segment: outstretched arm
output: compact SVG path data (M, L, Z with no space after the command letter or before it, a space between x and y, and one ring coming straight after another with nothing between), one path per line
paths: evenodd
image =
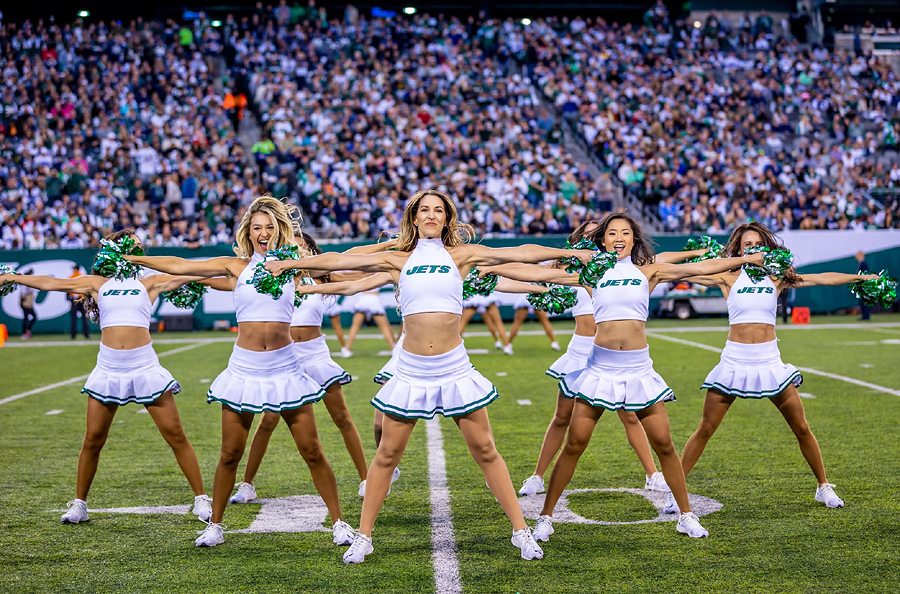
M233 291L235 287L235 279L224 277L214 277L205 279L200 282L206 286L216 290L228 292Z
M158 294L175 290L182 286L191 282L197 281L201 282L204 281L204 277L196 276L178 276L163 274L149 276L145 279L150 285L149 289L156 291Z
M544 293L549 291L549 287L512 280L504 277L499 277L495 291L507 293L521 294Z
M228 276L238 276L246 265L246 261L235 257L219 257L202 260L192 260L171 256L126 256L125 259L148 268L173 275L189 275L203 277Z
M359 280L334 282L311 285L302 284L297 286L297 292L303 294L313 294L354 295L363 292L375 289L394 282L392 274L388 272L380 272Z
M709 287L720 287L728 284L727 277L728 277L727 273L721 273L723 274L698 276L693 276L682 279L693 284L697 284Z
M684 279L690 277L715 275L740 267L744 264L750 264L763 265L763 256L760 252L746 256L731 258L712 259L694 263L680 264L653 264L648 266L652 271L650 277L657 282L666 282Z
M375 254L363 255L336 253L331 252L296 260L287 260L266 262L265 266L273 275L277 276L288 270L295 269L307 270L313 273L324 273L343 270L356 270L373 273L400 270L407 255L396 252L383 252Z
M553 248L534 244L527 244L515 247L501 248L489 248L485 246L475 244L465 245L467 263L473 266L487 266L514 263L537 263L548 260L554 260L565 257L575 256L585 262L589 261L591 256L594 252L590 250L577 250Z
M541 282L558 284L572 286L580 286L578 275L571 274L562 269L549 268L544 266L526 265L501 265L485 267L478 269L485 273L493 273L511 280L525 282Z
M40 275L24 275L2 274L0 278L0 283L11 282L43 291L67 292L81 294L87 294L96 291L110 279L94 275L85 275L68 279L61 279L53 277Z
M668 263L673 264L682 262L686 260L705 255L709 251L704 248L703 249L675 252L664 252L656 254L654 262L657 263Z
M877 279L878 275L869 274L865 275L838 273L820 273L818 274L805 274L799 276L799 281L793 288L807 287L812 286L835 286L849 284L860 281Z
M379 243L362 245L351 248L343 252L345 254L350 254L363 255L374 254L388 251L396 247L397 241L395 238L390 240Z

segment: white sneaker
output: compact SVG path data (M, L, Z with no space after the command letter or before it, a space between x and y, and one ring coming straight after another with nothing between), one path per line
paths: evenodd
M352 544L355 536L354 532L351 526L342 520L338 520L332 525L333 543L337 545L344 546Z
M505 354L509 355L513 355L514 353L511 343L502 348L502 350Z
M830 508L835 508L844 507L844 503L842 499L838 497L834 491L835 484L825 483L817 487L815 495L815 500L824 504Z
M686 512L688 513L681 514L676 525L676 529L679 533L686 534L692 538L701 538L708 537L709 534L707 530L703 528L695 514L691 512Z
M342 347L340 352L342 358L348 358L352 357L352 351L346 347Z
M557 341L553 341L551 344L551 349L555 351L560 351L561 349L560 345Z
M554 529L552 525L552 517L548 515L540 515L537 521L533 534L535 541L540 542L549 542L549 537L554 533Z
M503 346L502 342L498 340L499 341L495 341L495 348L498 349L502 349L503 347Z
M194 503L192 511L198 518L200 520L204 522L209 522L212 513L211 504L211 500L207 495L203 494L195 497Z
M370 537L357 533L349 549L343 554L343 563L353 563L355 564L362 563L367 555L373 552L374 548Z
M86 501L76 499L67 503L68 511L61 517L61 522L65 524L76 524L89 521L87 510L87 505Z
M210 522L200 536L195 541L195 547L211 547L224 543L224 538L223 534L224 526L220 523L214 523Z
M358 491L358 495L363 498L365 497L366 485L366 480L364 480L360 482L360 483Z
M400 476L401 472L399 469L399 467L395 467L395 468L392 473L391 482L392 485Z
M251 483L242 482L238 484L236 493L229 499L230 503L241 504L251 502L257 498L257 494L254 485Z
M673 495L670 490L667 494L663 511L666 514L672 514L679 513L679 507Z
M669 492L670 490L662 473L660 472L655 472L651 476L646 478L645 483L645 489L653 491Z
M519 491L519 495L526 496L541 493L545 491L544 480L542 477L536 475L532 475L525 480Z
M528 560L543 559L543 552L541 548L537 543L532 535L530 529L526 528L513 532L511 540L513 545L520 549L522 559Z

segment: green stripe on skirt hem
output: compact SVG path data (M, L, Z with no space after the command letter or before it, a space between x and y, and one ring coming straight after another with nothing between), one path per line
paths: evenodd
M100 394L83 387L79 393L85 394L105 404L114 404L123 405L131 403L146 404L152 403L168 391L175 385L179 383L175 380L168 383L166 387L162 390L154 393L148 396L129 396L122 399Z
M798 371L793 374L775 390L759 391L743 391L730 388L721 384L715 383L711 384L707 383L702 384L700 389L714 390L727 396L732 396L747 399L753 399L772 398L780 394L791 384L793 384L795 379L799 377L802 384L802 374Z
M207 403L218 402L237 412L250 412L256 414L264 412L279 412L299 408L308 404L317 402L323 398L325 394L324 388L314 394L305 395L301 399L279 404L264 403L259 406L238 405L227 400L216 397L209 392L207 394Z
M442 408L436 408L429 411L419 410L407 410L389 405L373 397L371 402L374 407L385 413L404 418L413 419L430 419L439 414L445 417L454 417L468 414L486 406L498 398L497 390L494 386L491 391L484 397L464 407L458 407L446 410Z

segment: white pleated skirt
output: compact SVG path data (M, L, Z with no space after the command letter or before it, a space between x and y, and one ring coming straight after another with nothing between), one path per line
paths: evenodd
M529 313L533 314L535 311L534 307L528 302L526 294L520 294L516 299L512 306L515 309L528 309Z
M161 366L151 343L135 349L121 350L113 349L101 344L96 365L87 379L81 392L103 403L123 405L131 403L150 404L166 392L170 391L175 394L181 391L181 387L168 370Z
M343 368L333 361L324 335L311 340L302 342L294 342L293 346L300 365L301 371L310 377L324 389L337 382L343 385L351 382L351 376Z
M396 373L396 369L398 353L401 350L405 334L401 334L394 346L391 357L388 361L374 377L374 382L378 384L383 385Z
M464 415L486 406L498 397L496 388L473 367L466 352L464 344L460 343L456 348L444 354L433 356L416 355L400 349L397 357L396 372L384 385L372 400L372 404L382 412L400 417L429 419L438 414L448 417Z
M386 315L385 309L378 295L367 293L362 293L354 296L351 306L352 311L359 312L369 315Z
M325 389L302 370L293 345L289 345L273 351L251 351L235 346L226 369L218 375L209 388L207 395L208 403L219 402L235 411L258 413L265 411L279 412L300 407L320 400L325 394Z
M592 349L594 342L594 336L584 336L573 334L565 353L549 366L545 374L556 379L561 379L570 373L586 367L588 358Z
M674 394L659 374L653 369L653 362L649 355L649 347L640 350L622 351L606 349L593 344L585 368L570 372L559 382L559 387L566 398L581 398L593 406L613 410L623 409L630 411L642 410L660 401L675 401Z
M727 341L719 362L708 375L701 388L714 390L728 396L757 399L776 396L792 384L799 387L804 379L795 366L783 363L777 344L777 339L766 343L750 344Z

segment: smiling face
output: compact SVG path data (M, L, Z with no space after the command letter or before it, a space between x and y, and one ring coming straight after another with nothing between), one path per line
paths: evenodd
M741 236L740 247L742 255L745 249L755 246L765 245L762 237L756 230L746 230Z
M447 217L447 210L444 202L440 197L433 195L425 195L419 202L415 214L414 223L418 230L418 237L424 239L436 239L441 238L442 232L446 225Z
M619 260L631 255L634 245L634 239L632 226L628 220L621 218L617 218L609 221L601 241L601 248L606 251L615 251Z
M277 229L275 223L267 213L263 212L255 212L250 219L249 232L249 236L254 252L261 254L265 254L270 248L269 246L275 247L275 239L277 235Z

